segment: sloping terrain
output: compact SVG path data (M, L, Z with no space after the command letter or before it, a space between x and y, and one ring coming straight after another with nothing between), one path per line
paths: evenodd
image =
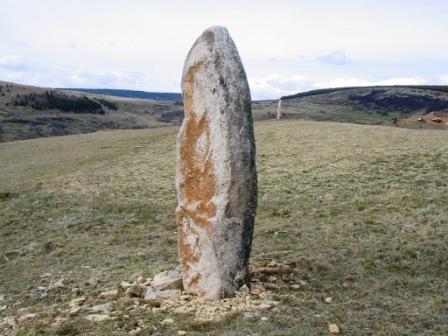
M420 128L429 128L435 125L422 125L417 122L417 118L431 112L448 112L448 87L442 86L387 86L385 87L359 87L317 90L284 97L282 97L282 106L286 118L296 118L323 121L329 121L348 122L366 124L381 124ZM269 106L269 102L265 102L264 114L271 110L272 118L276 109L276 101ZM408 117L412 117L413 123L409 122ZM401 119L407 122L400 124ZM438 126L443 128L444 124Z
M0 81L0 142L58 135L85 133L106 129L132 129L168 126L179 123L183 116L183 109L181 101L139 99L108 96L64 90L34 87L15 84Z
M272 278L270 288L279 302L278 310L267 309L259 316L246 317L239 313L221 323L197 323L191 315L175 314L161 310L154 311L144 302L131 298L121 297L111 303L98 297L99 292L116 288L124 280L134 280L140 275L148 277L177 265L177 238L174 211L176 205L175 176L175 143L177 128L105 131L88 134L0 143L0 335L129 335L130 331L141 328L137 335L177 335L177 330L185 330L188 335L329 335L328 323L337 323L343 335L448 335L448 220L448 132L293 120L256 122L257 164L259 176L259 201L251 262L292 261L297 264L297 273L287 282ZM85 320L89 307L106 303L114 320L95 322ZM84 308L68 316L69 301L83 296L87 299ZM175 323L162 325L161 320L172 318ZM16 326L15 330L10 329L12 321Z
M87 133L107 129L132 129L162 127L181 124L184 112L179 93L151 93L138 91L97 89L79 89L84 92L34 87L0 82L0 142L49 136ZM447 129L446 123L418 122L418 118L428 113L448 113L448 88L443 86L421 86L417 87L364 87L317 90L281 98L285 119L297 119L401 126L409 128L438 129ZM252 101L254 120L275 119L278 100L266 101Z

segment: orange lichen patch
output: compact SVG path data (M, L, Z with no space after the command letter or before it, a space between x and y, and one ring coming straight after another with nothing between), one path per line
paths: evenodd
M202 295L204 294L204 291L198 289L197 285L201 277L201 275L199 272L192 277L187 285L188 287L186 288L187 292L191 289L194 289L195 294Z
M195 235L197 234L193 228L189 227L185 227L182 223L182 218L185 217L181 214L177 213L178 228L179 244L179 253L181 257L181 262L182 272L189 272L189 263L196 263L199 259L199 255L197 255L190 244L187 244L187 236Z
M183 198L182 203L176 214L176 220L179 227L179 252L181 257L182 269L183 273L188 273L190 263L196 263L199 259L198 251L194 249L196 247L191 245L191 241L187 244L187 237L192 236L198 236L198 232L190 225L183 225L185 219L192 221L197 225L201 227L210 235L211 229L210 219L215 216L216 210L215 206L212 201L215 191L215 180L213 162L210 149L210 132L207 112L205 111L200 118L197 118L193 107L193 94L196 84L196 76L203 66L203 62L200 62L190 67L184 79L183 89L185 114L185 120L186 124L180 142L180 170L183 178L180 187ZM199 151L196 150L200 136L206 139L203 150ZM190 282L194 286L199 280L199 274L198 277L194 276Z

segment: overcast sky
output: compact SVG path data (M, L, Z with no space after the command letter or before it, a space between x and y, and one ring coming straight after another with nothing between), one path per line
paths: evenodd
M448 1L438 0L416 1L412 0L340 1L336 0L292 1L222 1L76 0L0 0L0 80L43 86L135 89L149 91L180 92L180 78L185 57L196 38L209 26L220 25L227 27L238 48L250 82L252 97L256 99L271 98L316 88L380 84L448 84Z

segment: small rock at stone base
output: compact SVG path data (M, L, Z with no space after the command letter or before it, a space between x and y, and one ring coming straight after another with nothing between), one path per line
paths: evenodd
M180 298L181 292L179 289L165 289L167 290L158 291L157 294L157 298L160 299L165 300L172 299L177 297Z
M264 316L262 318L261 316L261 321L265 322L269 320L269 318Z
M266 310L272 308L272 305L268 303L263 303L265 302L261 303L258 307L258 309L262 310Z
M178 270L173 270L175 271L170 271L162 272L154 276L154 278L152 282L151 281L151 286L155 289L153 290L159 291L167 289L182 289L182 273Z
M258 295L263 294L261 293L265 292L265 289L263 287L259 286L255 287L255 286L250 289L250 294L254 295Z
M126 293L129 297L142 298L144 295L146 287L139 284L134 284L126 290Z
M120 284L120 286L122 289L126 289L132 286L132 284L126 281L122 281Z
M0 306L0 311L6 310L8 306L6 305L2 305L4 306Z
M108 290L110 291L105 291L100 293L99 296L101 298L112 300L116 300L118 297L118 290Z
M324 303L332 303L333 301L332 297L326 297L324 301L326 302Z
M168 319L164 319L161 323L162 326L169 325L174 323L174 320L171 318L166 318Z
M185 331L181 330L180 329L177 333L178 336L184 336L188 333Z
M251 319L255 317L255 314L252 312L244 312L243 314L243 318L246 319Z
M144 300L147 301L152 301L157 299L157 294L153 287L147 287L147 288L144 295Z
M130 331L129 331L128 335L131 336L135 335L141 331L142 329L141 327L137 327L137 328Z
M109 315L105 314L90 314L92 315L88 315L84 318L86 319L93 322L100 322L110 320L112 319Z
M328 327L330 333L334 335L338 335L340 334L340 330L338 325L336 324L329 324Z

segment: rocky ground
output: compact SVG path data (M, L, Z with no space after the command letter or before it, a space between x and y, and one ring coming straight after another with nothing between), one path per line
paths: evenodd
M188 316L193 318L193 325L213 324L220 323L241 314L242 318L266 323L273 314L281 314L282 308L279 300L289 295L280 294L280 288L286 287L294 291L307 284L305 280L296 281L300 271L294 262L283 262L271 260L250 265L251 282L250 287L243 285L234 297L217 300L208 300L183 292L181 274L178 269L159 273L150 279L139 275L134 281L123 281L114 288L102 291L96 296L85 294L78 288L67 288L62 278L56 282L51 282L45 287L39 287L30 295L36 300L42 299L49 295L57 295L58 291L70 291L73 295L69 301L60 300L60 302L53 304L45 314L45 319L56 334L73 334L72 325L84 319L93 323L113 323L114 328L129 335L156 334L176 324L176 319L182 319ZM30 307L25 307L16 310L14 315L3 316L0 320L0 331L2 335L15 335L23 325L30 324L41 316ZM3 305L0 309L5 311L9 304L13 307L21 302L11 302L3 294L0 298ZM337 324L329 323L329 334L340 335L340 330ZM127 325L133 315L140 315L139 319ZM186 330L177 330L177 335L188 335ZM91 286L97 286L97 282L91 279L87 279ZM41 278L50 278L54 274L44 273ZM325 302L330 305L333 299L326 296ZM154 323L153 316L158 316L158 323Z

